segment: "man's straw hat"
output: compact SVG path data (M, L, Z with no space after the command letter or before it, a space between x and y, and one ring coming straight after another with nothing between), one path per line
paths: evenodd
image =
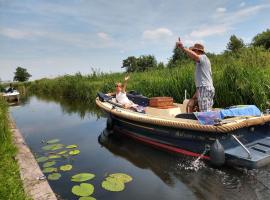
M196 43L195 42L194 46L190 47L191 50L197 50L202 52L205 53L204 46L202 44Z

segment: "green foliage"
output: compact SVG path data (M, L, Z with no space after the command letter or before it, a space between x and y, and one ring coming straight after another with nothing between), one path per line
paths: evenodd
M16 161L14 158L16 155L16 149L12 143L11 134L9 128L9 122L7 117L8 111L8 107L5 101L0 98L0 159L0 199L9 199L24 200L28 199L25 194L23 188L18 166Z
M175 47L173 51L173 56L169 59L168 66L169 68L176 67L181 67L186 65L186 64L191 62L191 59L187 56L185 52L176 46Z
M258 46L256 47L260 46L266 48L264 49L270 50L270 29L267 29L267 30L263 32L258 34L253 38L252 43L253 46Z
M238 38L234 35L233 34L230 38L229 43L227 45L227 50L233 52L237 52L241 49L245 47L244 41L240 38Z
M93 194L94 190L94 186L92 184L86 183L81 183L80 185L76 185L72 187L72 193L78 196L84 197L91 196L89 195Z
M93 179L95 176L94 174L88 173L82 173L74 175L73 175L71 179L71 181L76 182L82 182Z
M28 73L27 70L27 69L21 67L17 67L16 70L16 72L14 74L14 79L12 80L22 82L28 81L31 76L32 75Z
M61 174L57 173L53 173L48 175L48 180L59 180L61 178Z
M130 73L131 72L142 72L150 69L157 68L157 62L154 56L150 55L143 55L137 58L133 56L128 57L127 59L123 60L123 67L126 68L126 72Z

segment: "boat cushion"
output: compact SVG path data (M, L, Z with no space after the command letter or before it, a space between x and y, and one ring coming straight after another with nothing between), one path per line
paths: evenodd
M261 116L261 113L259 109L254 105L242 105L240 106L233 106L226 109L224 109L220 110L221 117L222 119L230 117L245 116Z
M194 114L200 123L200 124L205 125L213 125L217 123L221 118L221 116L220 111L210 111L208 112L194 112Z
M140 93L131 92L133 93L127 93L127 95L128 99L132 101L134 103L140 106L147 107L149 104L149 100L148 98L144 96L139 94Z

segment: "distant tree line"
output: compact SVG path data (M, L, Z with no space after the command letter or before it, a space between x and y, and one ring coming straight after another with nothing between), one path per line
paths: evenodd
M167 65L161 62L159 64L156 59L153 55L144 55L137 57L133 56L129 56L129 57L123 60L123 64L122 68L126 68L126 72L140 72L153 69L168 67L168 68L179 67L184 66L186 63L191 62L189 58L187 56L183 51L176 47L174 47L173 52L173 54L171 58L170 57ZM225 53L237 54L240 50L244 48L255 47L261 47L269 51L270 51L270 29L267 29L267 30L263 32L256 35L252 40L251 44L245 44L243 40L235 35L231 36L228 43L226 47ZM208 53L210 56L215 54Z

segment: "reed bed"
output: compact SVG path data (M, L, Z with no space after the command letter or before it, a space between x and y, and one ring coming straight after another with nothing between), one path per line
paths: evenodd
M248 104L254 104L263 109L267 108L270 95L270 52L263 49L250 47L242 49L239 53L230 53L226 52L220 55L209 55L212 65L213 79L216 92L215 101L215 107L226 107L231 105ZM98 91L108 92L114 90L115 83L124 79L125 73L114 73L108 74L95 72L84 77L80 74L60 76L54 79L43 79L32 82L29 86L31 92L35 94L40 94L54 96L71 100L78 100L84 103L92 104ZM194 62L187 62L184 66L180 65L173 68L154 69L143 72L137 72L130 74L131 78L128 83L128 90L136 90L146 96L172 96L176 102L182 102L184 98L184 91L187 90L188 97L191 97L195 91L194 76Z

